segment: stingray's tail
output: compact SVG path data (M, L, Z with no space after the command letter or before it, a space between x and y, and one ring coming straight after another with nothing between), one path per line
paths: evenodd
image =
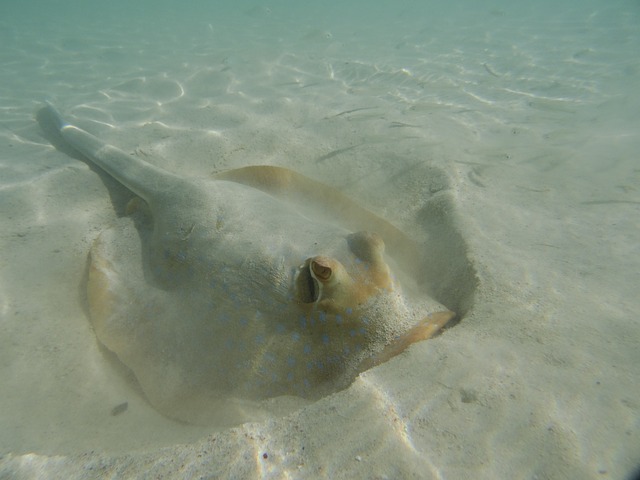
M38 119L41 123L46 116L54 128L55 127L59 132L64 127L70 125L62 117L60 114L50 102L46 101L46 106L42 110L38 112Z
M87 132L65 121L61 115L49 102L37 113L37 119L44 131L56 136L51 140L56 147L68 153L70 148L79 153L85 158L99 167L140 197L149 202L154 192L160 192L175 184L177 177L170 173L148 163L113 146L109 145Z

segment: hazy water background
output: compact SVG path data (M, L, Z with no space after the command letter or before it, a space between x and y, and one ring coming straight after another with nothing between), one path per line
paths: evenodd
M638 73L638 3L631 0L611 2L482 2L342 2L336 5L288 2L190 2L187 6L176 2L84 2L80 1L2 2L2 99L5 122L18 117L21 106L52 95L87 96L138 76L166 76L181 83L199 70L224 66L232 67L236 89L253 82L274 88L287 79L311 90L308 84L339 82L365 96L376 96L408 104L430 101L443 107L477 111L494 121L523 121L536 99L574 109L599 106L622 121L629 120L638 99L633 89ZM579 111L573 117L579 121L587 116ZM298 93L291 83L287 93ZM606 107L617 101L616 109Z
M593 2L438 2L434 1L307 3L276 1L264 3L244 2L109 2L58 1L42 2L2 2L0 22L1 61L0 108L5 137L32 125L32 111L44 98L61 103L63 107L85 104L94 109L115 102L140 119L154 120L162 103L183 102L199 106L241 101L266 103L286 99L304 106L323 105L338 113L352 108L378 107L419 122L423 135L438 141L468 142L469 151L496 149L495 155L505 155L505 143L544 163L547 150L601 138L604 144L584 152L563 154L562 163L570 160L582 168L603 168L602 149L607 149L612 138L617 142L633 142L639 103L637 89L640 8L637 1ZM4 164L5 179L28 174L28 167ZM504 140L503 133L509 131L514 135L531 132L534 138ZM537 156L529 154L532 147L538 148Z
M142 142L156 143L159 131L145 127L156 119L188 132L190 140L202 141L222 132L233 145L235 131L243 127L245 138L257 136L264 160L310 150L316 158L350 145L337 142L346 132L322 138L313 131L314 115L348 115L369 129L371 140L413 135L434 148L423 154L479 166L466 177L477 186L485 185L484 166L507 171L531 168L560 185L574 185L577 177L585 182L567 189L568 219L572 202L602 202L632 207L640 202L639 136L640 126L640 2L634 1L473 2L469 1L332 2L290 2L58 1L24 2L3 0L0 10L0 192L5 192L0 205L5 232L16 224L15 212L24 212L20 228L55 227L58 219L81 224L91 213L91 202L66 214L48 203L49 190L37 187L38 181L63 164L51 166L32 115L43 99L49 99L107 137L118 138L118 129L138 132ZM45 330L25 344L16 332L37 331L41 317L27 315L29 299L16 297L11 288L22 283L18 269L5 268L0 278L0 312L5 320L2 360L8 371L21 372L30 365L29 352L39 352L38 361L48 358L37 349L53 332ZM213 155L201 154L195 167L180 157L180 140L169 140L162 152L184 171L222 166ZM5 409L14 412L24 403L24 416L29 418L41 402L18 394L4 397ZM638 248L614 232L603 241L613 252L634 253ZM56 281L49 277L33 288L35 297L57 298ZM638 292L632 278L609 295L630 298ZM17 449L37 448L38 442L16 435ZM39 390L44 398L58 396L53 379ZM602 271L602 289L607 287L616 272ZM69 237L79 257L86 254L86 246ZM625 222L638 223L626 211L615 213ZM215 115L207 114L206 107L217 108ZM174 115L175 107L190 114ZM18 363L14 352L24 352Z

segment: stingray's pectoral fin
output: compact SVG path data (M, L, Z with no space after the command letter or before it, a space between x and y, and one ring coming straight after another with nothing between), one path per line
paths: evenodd
M91 322L98 338L109 349L119 354L126 350L128 332L122 330L124 314L123 310L132 303L129 297L130 291L126 281L113 263L114 259L106 255L108 248L104 244L102 236L95 241L90 254L90 262L87 287L87 297Z
M404 334L396 339L385 347L382 351L366 359L360 364L359 371L364 371L385 362L406 350L411 344L431 338L436 334L451 320L455 317L455 313L450 311L442 311L430 314L414 327Z
M143 315L144 306L151 302L149 298L154 291L145 280L143 269L140 238L132 218L124 217L116 222L114 226L102 232L94 242L91 249L87 288L87 296L90 318L97 337L103 345L121 357L135 348L135 333L140 323L138 319Z
M113 281L114 271L113 267L107 259L92 251L90 262L87 290L87 297L93 324L96 330L100 329L105 323L106 319L113 313L116 300L110 289L110 285Z

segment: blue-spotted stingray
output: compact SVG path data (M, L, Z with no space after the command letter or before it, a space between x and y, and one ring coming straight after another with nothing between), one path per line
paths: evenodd
M239 410L271 399L297 397L313 400L348 387L359 373L400 353L410 344L430 337L453 317L453 313L425 295L409 298L391 268L384 243L405 254L416 246L390 223L357 205L337 190L281 167L252 166L222 173L210 179L183 178L105 143L87 132L66 122L50 104L39 113L40 123L48 122L62 141L137 195L128 208L129 215L120 218L96 238L90 252L87 292L90 319L98 340L132 371L149 402L166 416L192 423L226 420L233 424ZM298 207L305 198L309 204L324 203L331 215L342 221L315 219ZM373 227L376 231L360 231L359 226Z

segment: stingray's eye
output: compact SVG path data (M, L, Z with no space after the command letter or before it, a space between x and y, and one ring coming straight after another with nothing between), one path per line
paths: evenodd
M311 261L311 269L318 280L325 281L329 280L331 278L332 272L331 268L327 266L321 264L316 261Z

